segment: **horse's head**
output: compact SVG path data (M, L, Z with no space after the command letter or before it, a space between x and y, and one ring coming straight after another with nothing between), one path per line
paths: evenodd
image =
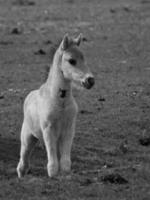
M84 57L82 53L79 49L79 46L82 40L82 36L81 34L76 38L72 39L67 36L69 35L65 35L59 47L59 53L60 51L62 56L61 58L60 67L65 79L78 83L87 89L90 89L94 84L95 83L93 74L90 71L88 67L85 62Z

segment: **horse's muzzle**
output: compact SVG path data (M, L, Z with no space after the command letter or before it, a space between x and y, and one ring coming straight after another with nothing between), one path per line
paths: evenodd
M94 78L93 77L89 77L85 79L86 80L82 82L82 84L86 89L90 89L94 86L95 82Z

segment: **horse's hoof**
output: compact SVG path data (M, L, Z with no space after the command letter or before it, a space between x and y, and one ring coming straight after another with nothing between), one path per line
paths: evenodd
M18 178L22 178L26 173L28 168L28 166L23 164L24 163L20 162L19 163L16 170L18 175Z
M71 169L71 161L69 160L61 160L60 163L60 170L65 173L69 173Z

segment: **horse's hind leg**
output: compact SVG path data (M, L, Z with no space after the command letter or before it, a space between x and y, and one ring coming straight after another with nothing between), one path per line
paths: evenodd
M29 166L29 159L31 152L37 141L37 140L31 133L28 127L24 122L22 127L21 134L21 143L20 158L17 168L18 177L20 178L24 176Z

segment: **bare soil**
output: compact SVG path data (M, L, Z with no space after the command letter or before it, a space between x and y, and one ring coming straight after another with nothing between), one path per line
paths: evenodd
M77 0L41 0L0 0L0 136L0 200L45 200L50 199L55 200L150 200L150 194L150 92L150 0L95 0L91 1L85 0L81 1ZM85 37L81 48L85 54L88 63L96 78L96 83L93 89L89 91L83 91L75 94L80 110L77 121L76 134L72 150L72 172L68 175L59 174L56 178L52 179L48 178L46 170L46 154L44 150L37 146L31 158L31 168L28 174L22 180L18 180L15 168L19 158L19 152L20 146L19 137L23 116L22 109L24 97L33 89L36 89L44 82L46 70L52 59L52 54L53 48L66 32L72 35L76 35L82 31Z

